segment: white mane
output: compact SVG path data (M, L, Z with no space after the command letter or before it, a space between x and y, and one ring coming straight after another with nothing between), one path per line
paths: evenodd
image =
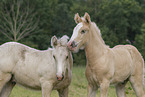
M101 32L97 25L93 22L92 21L93 27L94 25L96 29L100 36L101 36Z
M105 43L103 39L102 40L101 32L97 25L93 22L92 21L91 26L94 31L92 32L94 32L99 35L96 36L102 41L102 43L106 44Z

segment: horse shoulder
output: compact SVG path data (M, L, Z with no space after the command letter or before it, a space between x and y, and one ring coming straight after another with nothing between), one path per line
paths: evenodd
M46 78L52 78L56 76L56 72L55 74L56 70L56 67L54 59L53 60L52 54L49 50L47 53L43 52L47 55L42 55L42 57L40 58L42 58L40 62L41 62L38 67L38 71L40 76L46 76Z

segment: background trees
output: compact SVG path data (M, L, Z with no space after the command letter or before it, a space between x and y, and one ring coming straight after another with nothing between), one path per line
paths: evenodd
M139 4L139 3L134 0L130 1L131 0L104 0L100 8L99 13L98 11L99 16L103 16L100 19L101 28L108 28L104 31L103 31L105 34L108 33L113 33L113 36L117 38L117 40L115 39L112 40L112 38L110 35L106 40L108 44L110 39L115 43L112 43L116 45L116 43L122 44L127 43L126 40L129 40L133 45L133 43L135 39L136 34L139 34L140 32L140 28L142 24L144 21L144 14L143 9ZM108 29L108 32L107 31Z
M27 2L20 0L13 0L11 1L4 1L0 3L2 3L1 10L1 17L0 32L6 36L9 40L14 41L18 41L27 36L31 33L37 28L38 24L38 19L35 19L36 13L36 12L34 13L32 8L30 7L29 2Z
M6 0L1 0L0 5L0 44L11 40L20 42L36 48L39 49L47 49L50 45L50 40L53 35L60 37L65 34L69 36L71 36L73 28L76 25L74 21L74 15L78 12L82 17L86 11L87 12L91 15L91 20L95 22L99 27L101 30L103 39L104 39L106 44L112 47L118 44L129 44L129 43L136 46L145 58L145 30L144 32L145 26L145 2L144 0L10 0L12 1ZM29 17L25 23L26 25L19 31L20 30L13 31L6 20L5 21L4 16L6 18L10 17L12 21L11 21L13 25L15 24L15 20L18 20L17 24L16 28L17 28L21 25L18 24L21 20L22 24L25 20L23 19L22 21L21 16L25 17L29 13L28 17ZM79 54L74 54L74 61L76 65L84 65L86 64L85 60L84 53L82 50ZM29 26L32 34L28 33L29 35L26 34L28 31L24 33L27 35L22 34L23 38L22 36L19 40L18 38L27 26ZM7 12L5 8L9 9L10 16L7 16ZM18 3L13 4L14 1L17 2L22 2L20 3L20 7ZM18 19L16 19L18 10L19 9ZM13 10L12 5L15 6ZM13 33L16 32L15 34Z
M145 60L145 22L143 25L142 23L141 29L141 33L137 35L136 35L135 39L135 43L134 44L138 49L140 51L144 58Z

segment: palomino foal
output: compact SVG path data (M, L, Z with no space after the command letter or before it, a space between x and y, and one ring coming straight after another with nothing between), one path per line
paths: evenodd
M70 50L74 52L78 52L80 48L81 49L85 49L86 56L87 60L87 65L85 74L88 81L88 97L95 97L97 89L100 87L101 91L101 97L107 97L107 92L110 84L114 84L116 88L116 91L117 97L126 97L125 94L125 85L129 80L135 92L137 97L145 97L144 95L143 86L143 76L144 62L142 57L138 50L133 46L129 45L120 45L113 47L115 48L110 48L106 46L101 36L100 30L99 29L93 21L92 23L88 13L85 13L84 17L79 17L78 13L75 16L75 20L77 24L73 31L73 34L71 38L68 43L68 46Z
M10 95L11 91L15 85L15 83L31 89L40 90L42 90L42 96L45 97L50 97L51 91L54 89L58 91L59 95L59 97L68 97L68 88L70 84L71 81L72 71L73 62L71 53L68 49L67 47L67 43L68 37L64 36L58 40L54 35L51 40L51 45L54 47L43 51L37 50L24 45L16 42L9 42L4 44L0 46L0 97L7 97Z

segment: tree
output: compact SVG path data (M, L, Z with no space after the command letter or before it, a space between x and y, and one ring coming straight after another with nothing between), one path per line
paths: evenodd
M139 50L145 59L145 23L144 23L141 28L141 33L137 35L136 35L135 39L135 43L134 44Z
M109 31L113 33L118 39L118 43L121 44L127 43L126 40L132 41L130 42L133 43L135 39L136 34L139 33L140 33L140 28L143 22L144 17L144 13L143 9L139 4L139 3L134 0L130 1L131 0L103 0L101 6L100 4L100 9L97 16L98 16L99 20L99 24L101 27L102 28L107 27ZM107 37L110 38L111 40L111 37ZM113 44L116 45L116 43Z
M34 12L33 13L33 8L30 7L29 2L21 0L15 0L7 1L8 0L1 2L1 14L0 12L1 18L0 16L1 21L0 28L0 32L4 34L9 40L14 41L18 41L27 36L31 33L35 31L38 26L38 19L36 18L36 14L38 13Z
M71 25L75 24L73 22L72 13L68 10L70 10L70 7L72 3L70 2L68 1L70 0L65 0L62 2L63 1L58 2L57 7L55 9L55 14L52 20L53 20L52 29L53 27L52 32L53 32L52 34L54 35L61 36L65 34L67 35L71 35L72 34L72 30L73 26Z
M55 36L60 37L65 34L67 35L71 35L72 33L73 26L74 24L73 20L74 14L71 13L70 9L72 5L72 1L70 0L35 0L36 4L36 8L38 13L40 16L40 21L38 25L41 30L39 32L32 36L31 36L27 38L31 40L29 41L33 41L34 44L38 44L38 48L41 49L47 49L50 45L50 40L53 35L57 35Z

